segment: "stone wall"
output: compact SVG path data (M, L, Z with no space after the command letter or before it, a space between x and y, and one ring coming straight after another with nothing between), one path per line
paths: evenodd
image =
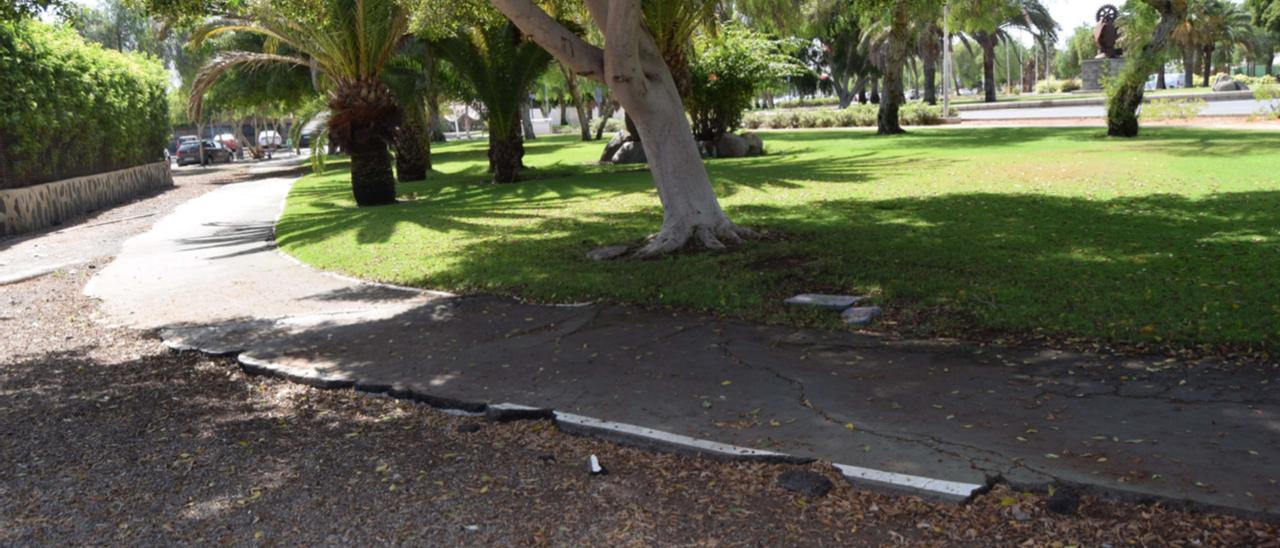
M0 190L0 236L20 234L37 230L86 213L126 202L142 194L174 185L168 162L157 162L131 168L42 184L23 188Z
M1089 59L1081 62L1081 73L1082 91L1097 91L1103 89L1102 82L1103 78L1113 78L1118 76L1125 65L1126 59L1121 58L1117 59Z

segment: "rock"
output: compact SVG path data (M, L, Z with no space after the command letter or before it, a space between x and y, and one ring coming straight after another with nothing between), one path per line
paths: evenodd
M612 162L614 157L623 144L629 137L626 131L620 131L608 142L600 158L600 163L605 163Z
M800 294L784 300L785 304L795 306L805 306L821 308L836 311L842 311L851 307L864 300L864 297L844 295Z
M603 475L608 474L608 470L600 464L597 456L593 454L589 456L588 464L589 471L591 475Z
M625 255L631 248L625 245L615 245L597 248L591 251L586 256L593 261L605 261L614 259Z
M750 156L759 156L764 154L764 147L763 142L759 135L753 132L743 133L741 137L746 143L748 148L747 155Z
M808 470L790 470L778 476L777 484L786 490L798 493L810 498L819 498L828 494L834 485L826 477Z
M1233 78L1227 75L1220 75L1215 81L1213 85L1213 92L1248 91L1249 87L1245 84L1240 82L1236 82Z
M1051 495L1047 502L1047 508L1052 512L1063 515L1073 515L1077 511L1079 504L1079 494L1074 488L1060 487Z
M877 306L872 306L868 307L856 307L850 308L841 313L841 317L847 324L855 326L863 326L868 325L882 315L882 309Z
M461 433L473 433L478 432L481 428L479 424L475 423L465 423L458 426L456 430Z
M747 142L740 137L730 133L726 133L719 138L716 142L716 157L723 158L739 158L747 156L748 152L748 147Z
M647 162L643 146L638 141L625 141L619 148L612 158L613 164L642 164Z

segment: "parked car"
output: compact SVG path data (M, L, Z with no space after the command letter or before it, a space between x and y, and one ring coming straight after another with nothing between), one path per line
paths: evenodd
M221 134L214 137L214 142L219 144L229 149L231 153L235 154L238 153L239 145L233 134L228 133Z
M265 130L258 133L258 146L264 149L269 149L273 150L281 148L284 146L284 141L282 137L278 132L271 130Z
M201 141L190 141L183 144L179 147L177 155L177 166L184 166L190 164L209 164L217 162L229 163L233 161L233 156L230 150L210 140L203 141L204 153L203 160L201 156Z

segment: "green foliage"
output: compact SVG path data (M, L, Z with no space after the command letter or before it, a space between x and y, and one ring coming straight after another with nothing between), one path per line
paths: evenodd
M1066 45L1066 49L1058 52L1055 61L1055 67L1058 78L1067 79L1077 78L1081 72L1081 63L1085 60L1094 58L1097 54L1096 44L1091 28L1086 25L1081 25L1074 30Z
M70 29L28 20L0 23L0 123L0 188L21 186L135 166L160 159L168 134L167 74L156 61L143 55L121 53L90 44Z
M1140 120L1144 122L1151 121L1178 120L1189 120L1198 116L1207 106L1207 102L1203 99L1166 99L1151 101L1143 105L1140 112Z
M520 110L527 98L530 87L551 65L552 57L542 48L522 35L514 24L506 21L495 23L481 21L473 25L459 27L450 36L430 41L432 50L453 69L467 87L470 95L484 104L490 131L497 134L507 135L521 123Z
M1267 117L1280 119L1280 86L1273 77L1269 82L1259 84L1252 88L1255 99L1260 102L1264 103L1263 109L1258 114Z
M1280 33L1280 0L1246 0L1246 4L1253 17L1254 23L1273 32Z
M1080 90L1082 86L1080 79L1072 79L1060 80L1051 78L1037 83L1036 88L1036 92L1040 94L1049 94L1068 93Z
M786 110L770 114L758 113L747 114L743 120L743 127L750 129L790 129L876 127L879 106L871 104L854 104L844 109L836 110ZM932 106L919 102L903 104L899 111L899 120L901 124L919 126L944 124L941 106ZM957 113L953 110L953 116Z
M743 113L748 109L757 93L782 77L804 70L785 51L789 43L771 39L740 26L727 26L715 35L701 37L698 42L698 54L690 66L691 81L690 94L685 101L685 106L692 119L695 133L699 139L713 140L740 127Z

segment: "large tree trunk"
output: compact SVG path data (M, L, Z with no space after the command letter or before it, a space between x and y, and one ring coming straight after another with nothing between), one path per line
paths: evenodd
M1167 89L1165 74L1164 68L1162 66L1157 75L1156 89L1162 90Z
M519 118L525 138L533 141L536 137L531 117L531 106L529 98L525 98L521 103L520 107Z
M995 72L995 62L996 56L995 52L996 38L992 35L984 35L977 39L982 48L983 54L983 80L985 96L984 101L988 103L992 103L997 101L997 88Z
M595 136L595 140L601 140L608 122L612 117L614 113L614 106L613 99L607 91L604 96L604 100L600 108L600 119L597 124Z
M881 79L878 77L871 80L870 103L875 104L880 104L882 100L880 87Z
M442 143L446 141L445 127L446 125L440 110L439 95L437 87L433 84L426 94L429 124L429 135L432 142Z
M351 177L353 192L358 206L371 206L388 204L396 202L395 178L392 171L392 159L388 149L388 141L392 139L394 128L399 126L401 112L391 93L378 79L341 82L330 96L329 104L332 114L328 121L330 139L349 152L351 159Z
M848 78L842 75L838 76L832 75L831 82L838 99L838 105L840 109L846 108L850 105L854 98L852 91L848 86Z
M1157 10L1160 16L1152 38L1137 54L1132 57L1122 71L1115 88L1108 100L1107 109L1108 135L1115 137L1137 137L1139 130L1137 111L1143 103L1145 83L1149 74L1161 64L1161 55L1174 28L1185 15L1185 2L1180 3L1176 0L1142 0Z
M732 223L719 205L696 145L676 83L651 33L641 25L641 0L586 0L589 12L605 36L604 51L592 46L553 19L529 0L491 0L495 5L528 35L580 75L604 81L635 123L664 212L662 228L635 254L639 257L649 257L679 250L692 240L705 248L718 249L740 241L751 232Z
M923 96L926 103L930 105L937 105L937 73L936 58L929 56L925 56L922 62L924 74L924 91Z

